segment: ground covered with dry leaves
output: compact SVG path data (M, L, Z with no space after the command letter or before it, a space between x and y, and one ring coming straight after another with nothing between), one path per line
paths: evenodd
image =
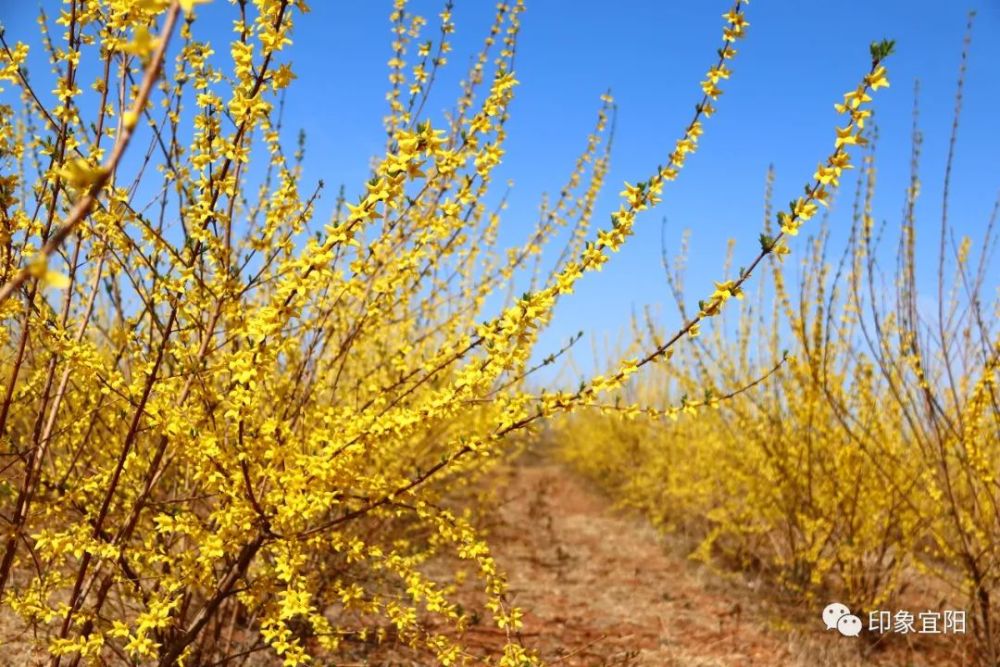
M679 537L663 537L639 517L615 510L612 502L577 475L558 464L536 459L505 469L497 485L498 503L489 534L497 560L509 575L512 601L525 610L521 640L551 665L582 666L631 665L700 667L717 666L787 665L792 667L886 665L928 666L964 664L960 646L942 641L909 643L902 639L880 645L827 632L815 610L783 600L781 594L745 574L729 573L688 559L694 544ZM505 635L492 627L472 625L464 640L475 653L485 656L502 646ZM421 665L421 657L404 656L386 645L357 664L362 665Z

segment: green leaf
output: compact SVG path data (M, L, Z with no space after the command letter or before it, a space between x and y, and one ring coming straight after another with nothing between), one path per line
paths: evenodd
M872 59L873 65L876 64L890 56L894 52L896 41L889 39L884 39L878 42L872 42L870 45L870 52Z

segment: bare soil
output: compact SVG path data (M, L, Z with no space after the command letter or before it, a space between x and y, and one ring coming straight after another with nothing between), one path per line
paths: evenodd
M496 559L509 576L511 601L525 611L521 641L551 665L580 666L631 665L700 667L788 665L792 667L886 665L927 666L971 664L960 644L971 645L971 640L921 636L918 643L899 637L874 645L864 639L845 637L823 625L819 609L803 608L780 598L776 591L744 575L720 571L689 559L693 544L678 538L665 539L641 518L614 510L610 501L582 479L556 463L519 464L506 470L499 486L502 494L490 540ZM471 629L467 639L485 649L502 645L503 635L490 635Z

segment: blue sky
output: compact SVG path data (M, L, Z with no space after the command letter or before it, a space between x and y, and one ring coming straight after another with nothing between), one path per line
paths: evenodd
M668 241L676 250L683 228L692 229L689 287L691 303L711 291L712 280L719 277L727 238L737 239L737 261L756 252L767 166L776 166L775 200L782 203L798 195L820 159L830 152L837 115L831 106L856 83L869 64L868 43L887 36L897 40L897 53L890 62L891 88L879 91L875 108L881 134L876 218L897 225L909 172L911 112L914 80L921 79L921 125L924 133L923 194L918 231L926 258L934 258L940 213L941 187L963 36L970 8L977 11L953 181L951 219L958 232L981 235L1000 187L1000 137L996 132L1000 93L1000 71L990 45L1000 43L1000 3L880 2L753 2L747 9L749 36L742 44L717 115L707 122L700 148L677 181L667 187L662 205L640 217L636 235L600 274L587 276L574 294L559 305L553 326L542 339L539 353L553 350L580 328L602 340L618 338L633 308L660 304L665 326L678 322L660 267L660 220L668 218ZM610 87L619 107L610 175L595 220L602 223L616 204L622 181L643 179L662 161L690 116L699 81L714 56L726 2L619 2L529 0L522 24L516 67L520 83L512 109L507 154L497 182L516 181L503 238L514 244L530 230L542 191L558 191L592 126L600 94ZM369 155L378 152L388 45L387 2L314 2L312 12L296 32L298 86L288 100L289 122L308 128L307 172L335 182L360 183ZM493 2L457 1L454 14L458 30L450 63L457 78L492 18ZM429 109L443 111L455 96L445 83ZM833 226L850 224L846 196L832 218ZM438 3L415 3L412 8L434 19ZM575 356L586 363L590 347L584 340ZM793 249L805 246L804 234L793 240Z
M564 339L581 328L601 339L620 333L633 308L661 304L664 325L678 322L660 268L660 219L668 218L668 243L675 251L683 229L692 229L691 259L687 282L691 303L711 291L711 281L720 275L727 237L737 239L737 263L756 252L765 175L769 163L776 167L775 200L782 203L798 195L819 161L830 151L837 116L832 107L869 66L868 42L888 36L897 40L897 53L889 62L892 87L878 92L874 107L881 134L876 218L897 225L907 182L914 80L920 78L924 193L918 212L918 240L924 242L922 257L934 258L944 168L962 40L969 9L977 10L952 190L951 219L957 232L981 236L1000 187L1000 137L995 128L1000 104L1000 69L991 46L1000 43L1000 2L863 1L752 3L747 9L749 36L742 42L716 116L707 121L699 150L676 181L666 188L661 206L640 216L636 235L600 274L586 277L574 295L562 302L538 352L556 350ZM516 72L520 83L512 109L506 155L495 182L516 181L501 240L513 245L525 237L535 220L541 192L559 190L592 128L601 93L610 87L619 107L610 176L594 220L602 223L616 204L622 181L644 180L665 157L684 126L699 95L698 82L713 59L728 2L713 0L623 2L528 0L519 43ZM313 0L311 14L299 18L290 53L298 77L287 97L285 124L290 139L302 128L308 136L304 190L319 178L327 182L327 206L342 182L350 195L361 191L371 157L382 149L391 2L384 0L356 2ZM457 27L449 70L427 108L434 119L456 99L458 79L492 19L494 2L457 0L454 15ZM35 3L0 0L0 17L12 39L36 39ZM201 35L228 40L232 6L219 0L198 8ZM429 17L428 37L435 37L439 2L414 1L410 9ZM849 225L849 201L845 196L831 218L835 229ZM804 234L793 240L793 251L805 247Z

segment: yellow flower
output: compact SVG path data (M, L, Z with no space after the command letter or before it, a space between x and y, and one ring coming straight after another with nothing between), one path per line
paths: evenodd
M161 11L170 5L170 0L134 0L134 6L147 11L157 12Z
M42 281L46 286L58 289L63 289L68 288L71 283L69 276L55 271L47 270L43 276Z
M734 297L741 300L744 296L741 286L737 285L736 281L732 280L722 282L715 282L715 292L712 296L720 296L726 299L730 297Z
M185 14L189 14L193 12L195 6L199 4L206 4L211 0L179 0L179 4L181 8Z
M793 209L793 214L802 221L807 221L813 217L819 208L811 199L805 197L801 197L796 200Z
M834 106L838 113L844 113L858 108L861 104L870 102L872 98L867 94L863 86L855 90L844 94L844 104L835 104Z
M887 72L885 66L879 65L873 72L865 77L865 80L868 85L873 91L883 87L889 87L889 82L887 76Z
M29 274L40 281L44 287L50 287L58 289L64 289L70 286L71 280L67 275L49 269L48 264L48 258L44 255L40 255L29 263L28 268Z
M707 79L701 82L701 86L702 90L707 97L712 100L717 100L723 91L715 85L714 81L710 79Z
M122 51L136 56L145 61L159 45L160 38L154 38L149 31L145 25L135 28L132 41L120 47Z
M860 145L862 140L858 133L855 132L854 126L849 124L849 125L843 128L836 128L836 134L835 147L839 148L846 145Z
M88 188L96 184L103 178L105 171L103 167L90 164L86 159L80 158L76 158L64 164L57 173L65 182L74 187L83 189Z
M636 185L632 185L627 182L624 185L625 189L619 193L628 203L632 207L637 209L641 207L645 199L644 188L642 184Z

